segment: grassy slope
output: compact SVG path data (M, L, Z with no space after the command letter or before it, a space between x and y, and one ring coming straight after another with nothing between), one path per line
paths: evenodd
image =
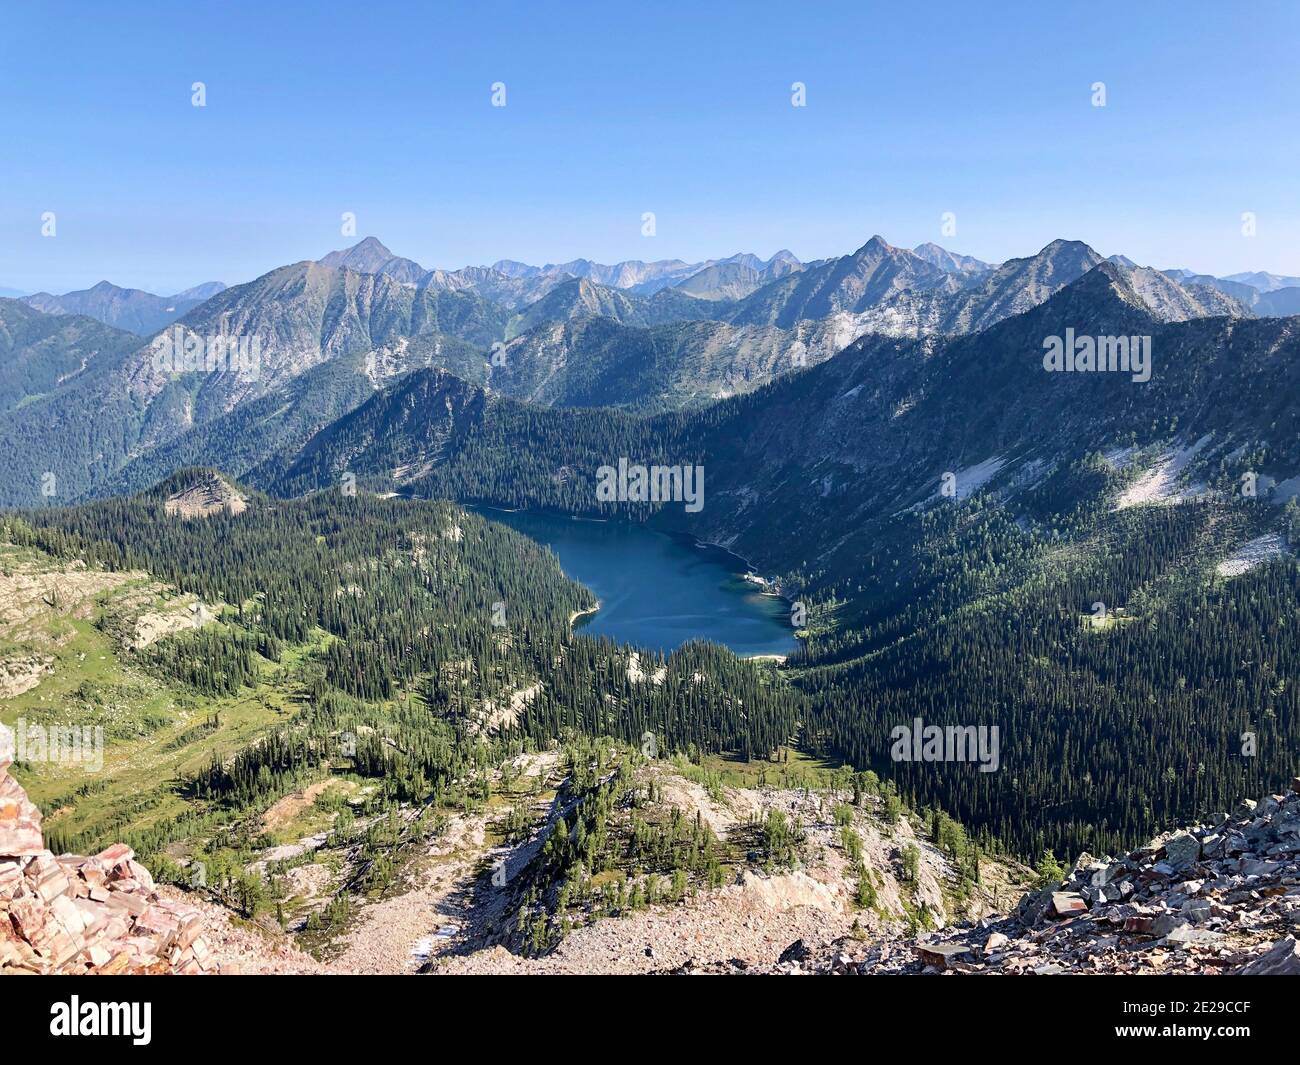
M4 633L3 654L39 653L54 658L49 671L35 688L0 703L0 721L11 727L22 717L30 723L102 726L105 732L104 773L93 773L79 765L47 763L18 765L13 772L45 815L45 827L110 842L117 822L127 817L132 828L142 828L178 816L188 805L176 788L179 780L209 763L215 753L227 757L297 710L298 694L292 674L308 648L288 648L281 663L264 662L265 684L230 698L210 698L162 681L144 670L110 633L146 606L164 605L169 590L144 576L113 574L114 586L93 596L93 602L69 613L51 606L22 627L24 631ZM0 544L0 563L6 567L58 573L61 564L40 552ZM214 731L198 727L215 714L220 723Z

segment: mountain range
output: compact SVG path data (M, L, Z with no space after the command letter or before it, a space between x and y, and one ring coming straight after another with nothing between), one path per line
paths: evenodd
M1300 314L1300 278L1279 276L1260 272L1231 275L1226 278L1218 278L1207 275L1198 275L1186 270L1172 270L1165 273L1182 283L1215 289L1235 299L1261 317L1282 317Z
M224 630L163 641L147 661L192 687L229 697L263 673L311 691L309 736L327 745L341 728L408 729L404 770L390 774L378 739L358 759L413 797L467 779L466 736L547 742L565 729L632 742L661 722L672 751L762 759L796 735L800 754L864 774L859 785L920 812L963 859L1001 848L1021 857L1123 852L1162 826L1209 815L1290 776L1300 736L1300 564L1300 317L1261 316L1258 299L1288 290L1148 268L1065 238L995 266L933 248L898 249L876 235L851 254L813 263L737 258L696 269L671 263L425 270L372 241L217 292L145 338L80 314L46 315L22 301L0 300L0 503L29 508L7 523L12 545L111 569L144 570L221 607ZM687 643L644 683L637 652L575 634L569 620L592 599L561 578L554 556L454 504L549 510L577 518L629 522L733 551L787 602L800 644L780 667L753 667L706 643ZM321 767L296 732L283 745L240 747L236 769L213 757L194 794L274 802ZM901 763L888 755L893 728L919 718L942 727L995 729L1004 739L998 773L951 761ZM701 508L670 498L611 498L597 490L603 466L703 470ZM245 338L250 362L199 369L158 360L160 349ZM526 612L506 640L485 619L505 598ZM520 896L524 914L553 888L549 865ZM945 824L950 813L970 828L972 845Z
M118 287L107 281L101 281L90 289L55 295L43 292L21 297L22 301L35 309L51 315L84 315L109 325L141 335L149 335L178 319L191 310L226 288L222 282L204 283L171 296L159 296L145 291Z
M1243 453L1267 445L1269 478L1291 485L1300 469L1300 416L1291 400L1300 392L1300 320L1221 317L1163 319L1133 284L1134 270L1103 260L1038 305L975 334L913 338L866 334L823 363L686 416L647 419L562 409L596 404L546 402L549 413L531 409L536 398L511 399L510 391L475 385L443 369L423 369L396 382L316 438L279 487L292 493L333 484L345 471L378 477L377 487L490 500L456 483L494 465L477 441L511 435L497 423L530 423L532 461L551 464L524 502L595 514L612 512L597 501L589 458L625 431L657 461L677 452L711 470L711 504L689 529L780 572L810 554L834 572L836 551L857 558L879 523L935 500L941 473L955 470L958 494L1005 485L1010 497L1050 479L1092 452L1159 445L1173 432L1201 443L1187 472L1220 479L1243 460ZM1136 387L1129 373L1052 374L1042 368L1043 339L1085 327L1097 336L1149 336L1155 367L1148 387ZM817 506L790 514L776 503L794 484L817 498ZM590 474L559 480L552 475L565 466ZM634 369L623 367L620 387L634 388ZM558 452L548 455L544 440L557 440ZM418 486L422 477L434 478L436 488Z
M1104 259L1038 305L973 334L911 338L868 333L828 360L694 412L652 417L521 402L432 368L413 372L316 435L292 462L253 472L264 488L286 496L332 488L349 473L370 491L650 522L665 531L724 546L748 560L814 616L797 668L801 686L824 710L816 731L828 753L889 770L923 801L938 802L1024 848L1079 846L1079 831L1108 848L1155 811L1186 816L1204 785L1230 795L1244 770L1225 734L1268 728L1271 748L1249 771L1284 775L1300 722L1293 692L1275 682L1298 651L1289 636L1300 579L1289 545L1300 540L1300 319L1161 316L1134 283L1148 275ZM935 766L915 771L881 764L888 724L918 709L950 723L992 720L1016 740L1017 770L980 778ZM602 501L595 472L620 458L649 467L698 466L706 471L706 505L696 514L675 503ZM1072 334L1148 339L1152 374L1051 372L1044 365L1044 340ZM1204 768L1155 797L1146 767L1171 756L1168 739ZM1122 618L1110 640L1089 636L1088 617L1098 604ZM1233 664L1253 645L1263 673L1237 688ZM1107 781L1095 793L1083 778Z
M804 727L814 749L867 766L888 746L882 728L914 705L945 721L993 720L1021 743L1015 773L981 777L885 766L920 804L935 802L1026 852L1092 841L1111 849L1150 825L1227 798L1240 784L1222 733L1267 729L1272 740L1250 771L1252 786L1284 774L1300 723L1293 690L1272 680L1290 668L1297 575L1290 547L1300 536L1300 318L1257 318L1232 298L1066 240L963 280L877 238L846 258L805 267L739 300L698 300L667 287L647 297L571 277L519 312L474 291L407 284L389 276L304 261L216 295L176 325L187 334L242 333L264 338L258 374L163 372L152 363L149 343L86 318L41 316L22 303L2 303L10 409L3 417L4 483L11 503L46 503L150 490L182 468L208 466L282 499L329 491L355 477L359 490L653 523L664 531L722 545L749 560L810 615L792 675L814 708ZM621 459L649 466L704 468L706 503L697 514L673 504L600 499L595 471ZM1043 358L1054 337L1125 338L1149 372L1052 372ZM1152 794L1147 772L1168 736L1207 768ZM31 382L16 370L40 363L55 322L68 379ZM1127 620L1104 642L1080 625L1097 603ZM1243 654L1267 663L1241 687L1232 682ZM894 310L893 329L862 327L885 308ZM935 318L955 324L950 334L920 328ZM719 316L673 319L678 307ZM1087 776L1109 782L1094 795ZM1128 681L1112 683L1118 659Z
M829 359L861 337L922 337L976 333L1038 305L1103 262L1102 255L1078 241L1054 240L1036 254L994 266L926 244L916 251L893 247L877 235L849 256L805 264L784 252L765 260L747 254L707 263L623 263L608 267L583 261L539 268L509 262L452 272L425 269L370 238L318 261L283 266L245 285L180 294L160 309L161 298L105 286L60 298L59 355L43 357L53 325L33 326L32 304L47 297L0 302L0 328L8 339L2 400L16 408L0 428L6 484L0 502L33 501L43 472L55 472L73 498L143 484L180 453L193 463L236 464L228 471L242 477L272 454L290 452L394 378L420 367L435 367L516 399L546 406L614 407L641 414L697 409ZM257 370L180 373L155 367L156 334L136 342L90 321L110 317L142 330L147 304L166 319L183 307L182 295L194 303L171 323L180 338L238 337L257 347ZM1252 307L1223 289L1112 258L1110 262L1142 304L1159 321L1253 317Z
M405 284L458 290L471 289L514 310L534 303L563 281L583 278L603 287L648 297L668 287L700 299L738 301L765 285L808 267L844 262L841 258L806 264L784 248L767 259L748 253L690 263L681 260L625 261L607 265L584 259L540 266L504 259L489 266L472 266L453 271L427 268L413 260L395 255L375 237L366 237L351 247L333 251L318 260L321 265L392 277ZM19 298L48 314L84 314L146 336L227 287L221 282L205 283L165 297L102 282L90 289L54 295L44 291L28 295L17 289L0 288L0 297ZM1218 277L1179 268L1161 271L1174 282L1216 290L1241 302L1259 316L1288 316L1300 305L1300 278L1255 271ZM927 242L914 247L908 256L968 283L995 271L999 266ZM925 273L914 261L906 272L924 288ZM1112 256L1120 264L1135 267L1125 256ZM871 242L855 256L870 255Z

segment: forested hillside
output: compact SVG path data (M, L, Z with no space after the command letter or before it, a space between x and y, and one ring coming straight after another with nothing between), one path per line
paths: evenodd
M483 393L445 374L415 373L318 436L274 486L287 494L333 485L349 471L373 489L645 520L727 545L778 577L782 592L811 606L810 639L791 675L811 699L804 737L818 749L894 775L920 802L949 800L963 821L992 827L1024 853L1116 847L1174 819L1202 814L1287 772L1298 728L1290 671L1296 660L1296 503L1284 505L1300 463L1295 404L1299 341L1293 320L1158 322L1120 267L1104 262L1040 306L977 335L946 340L865 339L829 362L700 412L639 419L597 412L541 410ZM1000 727L1003 766L993 775L962 765L892 765L889 732L919 716L935 723ZM596 469L624 457L643 464L702 464L706 504L697 516L674 504L600 502L594 490ZM1150 335L1154 362L1149 382L1118 373L1052 374L1042 369L1043 339L1070 329L1101 335Z
M148 493L74 508L27 512L4 521L9 542L118 571L141 569L206 602L223 604L219 626L168 636L143 654L150 668L206 696L228 696L260 683L264 661L297 660L306 703L292 722L240 756L235 768L217 767L192 784L196 798L229 797L244 807L274 795L335 752L340 732L360 734L363 764L404 800L417 801L458 779L460 767L493 732L544 745L574 730L639 743L650 732L661 750L764 756L793 740L803 714L800 698L771 672L755 670L720 647L690 643L668 657L642 651L638 658L648 682L628 663L635 650L570 633L571 617L593 605L588 592L564 578L553 556L523 536L450 505L331 492L288 501L247 493L247 508L188 519L169 512L168 501L214 473L184 469Z

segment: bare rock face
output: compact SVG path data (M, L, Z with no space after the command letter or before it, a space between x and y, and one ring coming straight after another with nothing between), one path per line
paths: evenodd
M1294 936L1288 936L1274 944L1273 948L1255 960L1238 970L1238 975L1300 975L1300 944Z
M4 770L0 768L0 857L1 864L9 857L28 857L44 852L40 813L28 799L24 791ZM4 866L0 864L0 885L4 882Z
M92 857L54 855L44 847L40 814L17 781L7 774L10 757L0 748L0 975L14 973L199 973L219 971L204 935L204 919L198 910L160 896L148 871L136 862L131 848L119 843Z
M237 515L247 510L247 499L241 494L225 479L215 474L206 474L191 485L171 495L163 504L168 514L187 520L223 513Z

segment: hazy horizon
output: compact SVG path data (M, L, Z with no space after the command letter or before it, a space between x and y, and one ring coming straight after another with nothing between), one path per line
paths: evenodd
M797 12L783 6L664 7L652 15L578 3L561 11L466 7L430 12L422 32L400 8L378 1L360 19L276 10L244 3L173 8L135 3L97 13L59 4L13 11L0 52L0 94L11 128L0 154L0 287L65 292L103 280L167 295L211 279L233 284L376 234L397 254L447 269L511 259L529 262L703 259L788 248L805 261L846 254L876 232L907 248L926 241L992 262L1029 254L1059 237L1148 264L1225 276L1247 270L1300 275L1300 220L1293 189L1300 147L1285 131L1300 75L1290 53L1300 9L1265 6L1245 33L1238 15L1206 5L1096 6L1075 13L1010 4L996 21L952 3L905 10L844 4ZM356 214L356 238L340 234L343 212ZM1114 26L1145 46L1117 49ZM55 212L57 236L41 236L44 213ZM1256 236L1242 236L1243 213L1255 214ZM643 213L655 213L655 236L642 236ZM194 83L204 83L204 107L192 106ZM495 84L505 85L505 106L492 106ZM1105 107L1094 106L1096 82L1105 83ZM800 82L806 106L792 106Z
M411 259L427 269L456 270L471 267L491 267L497 262L512 261L539 268L557 266L584 259L604 265L633 259L603 261L582 255L563 260L548 258L533 261L519 260L506 256L483 262L452 264L425 261L418 256L408 254L378 234L365 234L354 238L342 238L339 244L314 255L292 256L268 265L257 273L247 277L227 278L211 274L183 285L165 286L145 290L161 296L176 295L206 283L219 282L229 287L244 284L284 266L306 261L318 261L331 252L346 250L368 239L376 239L397 257ZM892 240L885 233L873 233L828 256L803 256L796 249L785 247L759 251L752 248L741 248L693 259L670 255L641 260L647 262L680 260L689 263L721 260L736 255L750 253L765 261L783 250L792 252L803 264L850 255L878 235L893 247L911 250L922 244L931 243L957 254L969 256L996 265L1008 260L990 259L942 240L919 241L909 243ZM39 289L8 283L0 284L0 297L14 291L26 296L45 291L57 295L90 289L105 281L125 289L141 289L139 285L124 285L110 274L72 289ZM1120 250L1099 248L1090 241L1075 237L1063 236L1045 241L1043 245L1025 249L1006 258L1011 259L1029 258L1055 240L1077 241L1091 247L1104 257L1127 254ZM1198 274L1226 277L1227 273L1195 269L1181 264L1169 264L1139 261L1136 265L1163 269L1187 268ZM1255 271L1233 271L1239 273Z

